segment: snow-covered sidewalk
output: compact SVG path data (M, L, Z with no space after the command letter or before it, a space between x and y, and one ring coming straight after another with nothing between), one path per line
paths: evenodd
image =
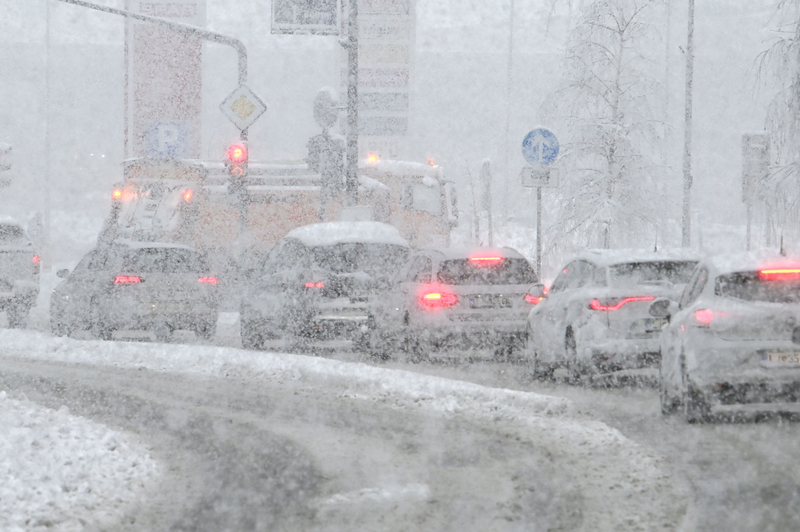
M581 490L581 509L585 530L635 530L674 529L686 509L686 496L662 459L605 424L576 414L566 399L532 393L493 388L405 371L299 355L245 351L227 347L197 346L171 344L82 341L66 338L56 338L30 331L1 330L0 335L0 356L6 356L182 374L192 374L218 378L232 378L291 385L345 401L372 402L387 407L444 417L461 416L515 434L541 449Z
M8 398L6 391L0 391L0 530L7 532L55 531L60 532L84 531L89 526L114 526L135 505L142 490L159 475L159 465L150 457L146 448L135 436L116 432L100 424L70 414L66 406L57 411L42 407L30 401Z

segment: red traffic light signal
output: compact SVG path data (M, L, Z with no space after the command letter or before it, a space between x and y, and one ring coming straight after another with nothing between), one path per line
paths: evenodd
M235 142L227 149L226 156L226 164L229 174L234 177L242 177L247 173L248 151L247 145L243 142Z
M228 148L227 153L228 160L233 163L242 163L247 161L248 152L246 144L240 143L235 143Z

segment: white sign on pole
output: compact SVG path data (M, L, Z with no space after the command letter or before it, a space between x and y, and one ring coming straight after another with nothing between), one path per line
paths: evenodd
M523 167L520 175L523 186L537 188L558 188L559 175L558 168L535 166Z

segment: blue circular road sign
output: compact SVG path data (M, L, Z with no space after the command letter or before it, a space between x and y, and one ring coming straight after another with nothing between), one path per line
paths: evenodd
M545 166L549 165L557 158L559 151L559 144L557 139L551 131L545 128L536 128L528 133L524 138L522 144L522 153L524 158L531 164L541 166Z

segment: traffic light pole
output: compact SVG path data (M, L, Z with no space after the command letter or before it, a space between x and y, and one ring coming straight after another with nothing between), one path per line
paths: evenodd
M346 148L347 171L345 184L346 206L356 206L358 202L358 84L359 80L358 41L358 0L348 0L348 32L346 45L348 58L347 109L347 125Z
M248 75L247 51L245 45L238 39L186 24L174 22L156 17L134 13L126 10L109 7L82 0L57 0L62 2L121 16L166 27L176 32L197 37L204 40L232 47L238 53L238 85L246 84ZM242 130L243 140L246 140L247 130Z

